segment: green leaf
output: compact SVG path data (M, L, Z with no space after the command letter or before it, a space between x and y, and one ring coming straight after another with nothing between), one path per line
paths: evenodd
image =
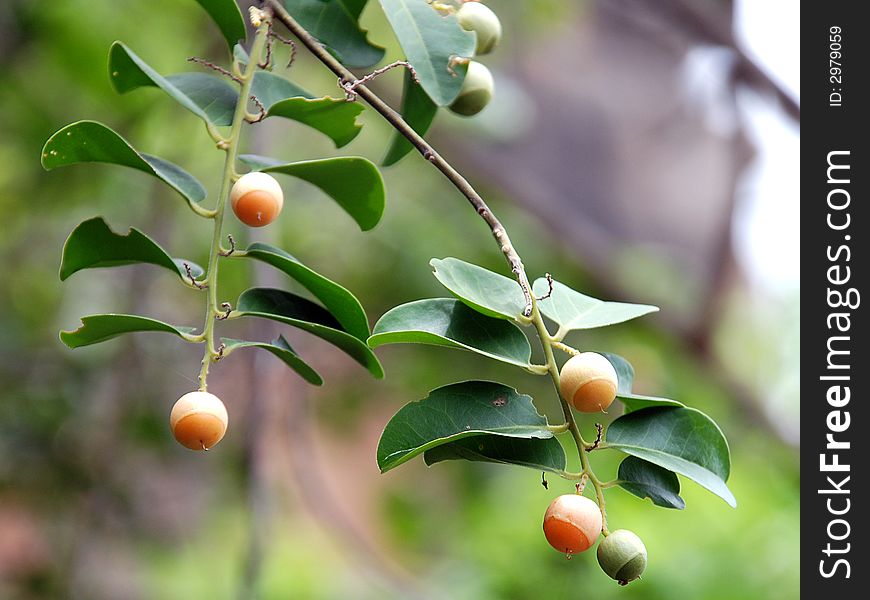
M238 90L225 79L204 73L185 73L163 77L121 42L115 42L110 51L109 65L110 79L117 92L124 93L145 86L158 87L184 107L205 121L217 126L231 126L238 98ZM336 146L341 147L353 140L362 129L356 118L365 110L360 103L348 103L344 99L316 98L302 88L282 77L265 71L256 71L251 92L265 108L267 117L282 117L297 121L320 131L332 139ZM242 58L247 58L242 48L237 45L237 54Z
M190 265L192 277L197 278L203 274L202 268L192 262L173 258L153 240L135 228L130 228L126 235L115 234L101 216L79 223L65 242L60 270L60 279L65 280L74 273L84 269L110 267L140 263L147 263L163 267L172 271L183 279L187 278L184 263Z
M252 155L244 155L239 158L252 169L266 172L287 174L304 180L318 187L337 202L358 224L363 231L371 230L379 221L384 211L385 199L385 192L383 180L376 166L367 159L360 157L341 157L286 163L270 158Z
M290 119L302 123L319 131L331 138L337 147L343 147L355 138L361 130L362 125L358 123L356 118L365 109L358 103L347 102L343 99L335 99L327 97L317 99L299 98L290 98L277 102L270 107L267 112L268 117L276 116Z
M680 488L680 483L676 474L652 463L633 456L628 456L621 463L618 470L619 485L628 492L642 499L649 498L655 505L666 508L685 509L685 501L679 496Z
M446 106L455 100L462 86L467 66L451 66L451 58L474 56L476 42L475 35L461 27L455 15L442 15L425 0L380 0L381 5L396 35L409 63L414 66L422 87L436 105Z
M627 412L653 407L684 407L682 403L671 399L659 397L641 395L632 393L632 387L635 373L633 367L625 358L612 353L600 352L612 364L618 375L618 382L617 397L625 406Z
M383 378L383 370L377 358L368 346L358 338L343 330L340 323L324 308L306 299L282 290L263 288L251 288L242 293L238 300L234 315L264 318L283 323L309 332L327 341L342 350L367 369L377 378Z
M448 460L464 460L516 465L559 474L565 471L567 462L564 450L560 442L555 437L546 439L505 437L501 436L478 436L461 439L427 450L424 454L424 460L427 466Z
M251 95L256 96L259 101L268 109L278 102L285 99L298 97L309 98L313 98L312 95L294 83L283 77L267 71L259 70L255 71L254 78L251 89Z
M398 306L385 313L377 323L368 342L371 347L394 343L412 343L436 345L467 350L504 362L525 368L530 367L531 347L527 338L517 326L509 322L485 316L471 309L456 299L425 299Z
M225 338L221 338L221 342L225 345L227 351L231 351L244 348L261 348L271 353L286 364L306 381L314 385L319 386L323 384L323 380L319 374L299 357L288 343L283 336L280 336L270 343L262 342L256 342Z
M360 12L365 3L360 0L284 0L284 5L289 13L341 62L347 67L370 67L380 62L384 55L384 49L369 42L366 31L361 29L358 22Z
M257 242L250 245L243 256L264 262L277 268L302 285L314 295L337 320L345 331L365 342L370 334L367 316L361 304L353 294L343 287L309 268L292 256L281 249L264 243Z
M529 396L518 393L515 389L499 383L487 381L468 381L451 384L431 391L427 398L407 404L394 415L387 425L381 437L377 452L378 465L382 473L390 470L426 451L441 445L472 436L500 436L518 438L552 438L553 434L547 428L547 419L537 412Z
M516 320L521 316L525 306L522 290L516 281L473 264L454 258L449 257L444 259L431 259L430 264L434 269L434 275L440 283L466 304L475 310L490 317Z
M157 332L170 333L184 338L194 332L195 328L175 326L153 319L134 315L116 314L100 314L82 317L80 327L73 331L61 331L60 338L69 348L76 348L102 342L119 336L123 334L135 332Z
M428 96L420 85L415 82L410 72L406 72L404 79L404 87L401 111L402 118L417 133L422 136L427 133L437 113L438 107ZM398 132L393 132L392 141L382 162L383 166L389 166L395 164L415 148L406 137Z
M185 108L205 121L217 125L230 125L238 98L238 91L224 79L206 73L187 73L163 77L147 64L123 43L116 41L111 47L109 57L109 67L110 79L115 90L122 94L142 87L151 86L158 87Z
M42 154L42 165L47 171L57 167L86 162L97 162L121 165L142 171L160 179L177 191L190 203L197 203L205 198L206 192L202 184L191 175L176 165L153 156L138 152L124 139L111 129L100 123L92 121L79 121L66 126L51 136L45 144Z
M686 407L658 407L634 411L613 421L608 428L606 436L607 446L645 460L691 479L723 499L732 507L736 507L736 500L725 483L730 475L730 454L727 442L719 427L707 416L698 410Z
M210 16L218 26L231 51L237 42L246 38L246 32L245 21L237 5L235 0L195 0Z
M544 315L558 324L564 332L601 327L627 321L659 310L656 306L615 302L605 302L580 293L555 280L551 296L538 302L539 309ZM540 278L532 285L536 296L544 296L548 291L548 284L545 278Z

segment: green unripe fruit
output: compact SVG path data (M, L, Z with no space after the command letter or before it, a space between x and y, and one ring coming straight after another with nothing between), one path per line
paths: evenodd
M502 26L497 16L490 8L476 1L465 2L457 12L457 17L461 26L466 30L476 32L476 55L488 54L499 44L502 34Z
M598 562L605 573L621 585L625 585L641 576L647 564L647 551L641 539L632 531L621 529L612 532L600 542L597 551Z
M492 99L494 92L494 79L488 68L479 62L469 61L466 76L458 96L449 107L454 113L465 116L471 116L475 115L484 109Z

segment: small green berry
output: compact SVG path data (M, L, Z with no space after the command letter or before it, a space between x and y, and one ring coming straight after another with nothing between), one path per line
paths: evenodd
M484 109L492 99L494 92L494 79L488 68L479 62L469 61L466 76L461 89L457 97L449 107L454 113L465 116L471 116L475 115Z
M461 26L466 30L476 32L476 55L488 54L499 44L502 34L502 26L497 16L491 9L479 2L471 1L463 4L456 14Z
M605 573L621 585L625 585L641 576L647 564L647 551L641 539L634 533L628 530L621 529L612 532L600 542L597 551L598 562Z

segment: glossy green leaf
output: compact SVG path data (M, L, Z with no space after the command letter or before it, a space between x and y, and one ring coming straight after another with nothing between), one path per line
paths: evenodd
M172 271L183 279L187 278L184 263L189 265L192 277L199 278L203 273L203 269L194 263L180 259L173 259L165 250L143 233L131 227L126 235L114 233L102 217L95 217L79 224L65 241L60 270L60 279L65 280L74 273L84 269L110 267L141 263L147 263L163 267Z
M345 66L365 68L377 64L384 57L384 49L368 41L366 31L361 29L358 22L360 12L365 3L360 0L283 0L284 5L289 13L307 30L316 38Z
M434 275L438 280L443 285L459 299L475 310L490 317L514 320L521 316L525 306L522 290L516 281L473 264L454 258L449 257L444 259L431 259L430 264L434 269Z
M85 162L97 162L121 165L142 171L160 179L177 191L191 203L197 203L205 198L206 192L202 184L191 175L176 165L162 159L136 151L128 142L111 129L100 123L92 121L79 121L66 126L51 136L45 144L42 154L42 165L47 171L58 167Z
M736 500L725 483L730 475L730 453L726 439L717 425L706 415L698 410L686 407L658 407L634 411L613 421L607 429L606 438L607 446L637 457L689 478L725 500L731 507L736 507Z
M631 364L624 358L616 354L605 352L600 352L613 365L618 377L617 397L625 406L627 412L653 407L684 407L683 403L667 398L641 395L632 393L632 387L635 373Z
M455 15L442 15L425 0L380 0L381 5L396 35L409 63L414 66L422 87L435 104L447 107L457 96L463 83L467 66L451 66L451 59L474 56L476 42L474 34L461 28Z
M385 199L385 192L383 180L376 166L367 159L360 157L341 157L286 163L270 158L252 155L244 155L239 158L252 169L272 173L280 173L293 176L315 185L337 202L358 224L363 231L372 229L379 221L384 211Z
M291 255L279 248L263 243L250 244L243 256L264 262L277 268L298 282L314 295L336 319L345 331L365 342L370 334L367 316L362 306L356 297L345 288L307 267Z
M183 73L163 77L122 43L116 41L111 48L109 63L110 78L117 92L124 93L145 86L158 87L184 107L207 122L217 126L231 126L238 98L238 89L225 79L207 73ZM332 139L338 147L344 146L355 138L362 129L356 118L365 110L360 103L349 103L343 99L316 98L302 88L282 77L266 71L256 71L251 92L265 108L267 117L282 117L297 121L320 131ZM237 46L239 57L247 59L243 49Z
M239 40L244 40L246 36L246 32L245 21L235 0L195 0L210 16L217 25L231 50Z
M321 306L303 298L282 290L263 288L251 288L242 293L233 312L233 316L246 316L264 318L280 322L304 330L325 340L342 350L367 369L377 378L383 378L383 370L377 358L368 346L358 338L343 330L341 325L331 313Z
M69 348L76 348L102 342L119 336L123 334L137 332L160 332L173 334L183 338L194 332L195 328L175 326L155 319L133 315L117 314L100 314L82 317L80 327L72 331L61 331L60 338Z
M313 99L297 97L285 99L272 105L267 112L267 116L273 116L287 118L302 123L319 131L331 138L337 147L342 147L354 139L361 130L362 125L357 122L357 116L364 110L362 105L328 97Z
M404 87L401 111L402 118L418 135L425 136L436 116L438 107L428 96L420 85L415 82L410 72L406 72L404 79ZM406 137L398 132L393 132L390 145L382 162L384 166L394 165L415 148Z
M289 98L301 97L306 98L313 98L313 96L302 88L285 78L281 76L268 71L258 70L255 73L251 88L251 94L257 97L267 110L280 101Z
M569 331L602 327L627 321L659 310L656 306L615 302L606 302L580 293L555 280L551 296L538 302L539 309L547 317L557 323L562 330ZM548 291L548 284L545 278L540 278L534 282L533 288L536 296L544 296Z
M319 374L299 357L288 343L283 336L280 336L270 343L248 341L226 338L221 338L221 342L225 345L225 351L233 351L237 349L250 348L259 348L268 351L281 360L304 379L311 384L319 386L323 384L323 380Z
M368 342L371 347L395 343L414 343L435 345L468 350L504 362L522 367L530 367L531 347L527 338L516 325L501 319L496 319L480 314L459 301L452 299L425 299L398 306L385 313L377 323Z
M238 90L226 80L216 76L204 73L187 73L163 77L146 63L124 44L116 41L111 47L109 57L109 70L111 83L118 93L125 93L142 87L151 86L158 87L185 108L202 119L216 125L227 125L231 124L238 97Z
M519 438L552 438L553 434L547 428L547 419L537 412L530 397L519 393L514 389L499 383L486 381L468 381L451 384L431 391L427 398L407 404L394 415L387 425L381 437L377 452L378 465L382 473L388 471L422 453L438 446L473 436L499 436Z
M634 456L628 456L621 463L618 470L619 485L628 492L642 499L649 498L655 505L666 508L681 509L685 508L685 502L680 496L680 483L676 474L654 464Z
M515 465L532 468L536 470L556 473L565 472L567 462L563 447L556 437L546 439L505 437L492 435L478 436L461 439L429 449L424 454L424 461L429 466L448 460L463 460Z

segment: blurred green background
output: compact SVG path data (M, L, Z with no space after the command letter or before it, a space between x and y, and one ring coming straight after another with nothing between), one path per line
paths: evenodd
M57 273L63 240L80 220L102 214L117 232L136 225L179 255L205 264L210 229L159 183L133 171L95 164L45 173L38 162L42 144L57 128L77 119L95 119L112 126L140 149L182 164L216 193L222 160L198 120L154 89L117 97L109 85L105 64L110 43L120 38L163 74L187 70L189 55L224 61L224 48L215 28L195 3L170 0L70 0L40 4L14 0L0 7L0 384L0 598L402 598L791 599L799 597L797 407L797 288L773 292L753 286L730 247L723 266L715 260L685 271L644 241L655 221L632 230L612 225L581 198L644 170L612 145L565 149L532 118L536 97L558 98L585 87L583 78L541 62L535 52L560 53L563 64L591 45L584 31L615 47L626 31L613 24L638 6L624 1L617 19L593 3L491 1L505 23L506 43L490 60L503 98L476 122L442 116L432 138L481 189L506 224L533 278L545 272L595 296L661 304L661 314L568 339L575 346L617 352L633 361L640 393L668 395L707 412L722 426L731 443L737 511L689 481L684 482L685 511L659 509L616 488L607 493L611 528L631 528L645 540L651 561L644 578L622 589L601 573L591 553L567 561L548 546L541 532L541 517L552 497L573 487L551 477L547 491L535 471L489 465L444 463L428 470L419 459L381 477L374 462L378 435L394 410L441 384L468 378L499 379L535 397L540 410L556 417L559 408L547 381L459 352L428 347L389 347L379 350L388 377L376 382L338 351L296 332L282 331L328 382L311 389L271 357L240 353L214 368L209 388L225 400L232 419L226 439L209 454L187 452L172 440L166 422L174 399L194 388L201 350L158 336L133 336L73 352L58 342L57 331L74 328L82 314L129 311L192 326L201 321L201 298L171 277L140 266L79 273L61 286ZM315 189L285 178L286 207L278 224L251 233L230 217L227 229L236 235L276 243L356 293L373 321L399 302L446 294L429 272L430 257L454 256L504 272L504 265L483 223L436 171L416 155L384 171L389 200L383 223L366 234ZM571 160L605 156L607 180L584 179L561 220L601 223L601 245L568 235L524 193L500 155L545 159L557 173L573 171ZM370 109L361 136L341 152L299 124L268 122L248 129L248 150L290 160L349 153L379 160L391 133ZM220 296L230 300L248 285L291 285L273 272L230 262L222 271ZM660 129L631 128L633 143L676 136L689 140L708 135L700 118L678 116ZM728 177L704 179L730 157L724 151L690 174L717 198L732 199L747 159ZM302 51L288 76L323 94L337 95L335 80ZM647 94L644 81L614 71L614 98L627 77L637 115L656 113L655 94ZM375 2L362 21L393 60L400 52ZM226 334L265 339L281 328L259 324L230 324ZM654 208L678 232L698 226L678 206ZM720 211L728 239L732 238L733 211L703 206L704 199L687 192L685 201L706 214ZM609 122L567 103L560 118L586 126ZM377 81L377 89L395 104L401 76L394 72ZM609 479L620 457L594 453L596 471ZM739 131L717 137L720 147L753 146ZM679 20L645 34L682 39ZM654 206L649 198L630 197L625 210ZM677 58L698 40L669 50ZM591 258L604 244L609 258ZM639 182L654 192L659 179Z

